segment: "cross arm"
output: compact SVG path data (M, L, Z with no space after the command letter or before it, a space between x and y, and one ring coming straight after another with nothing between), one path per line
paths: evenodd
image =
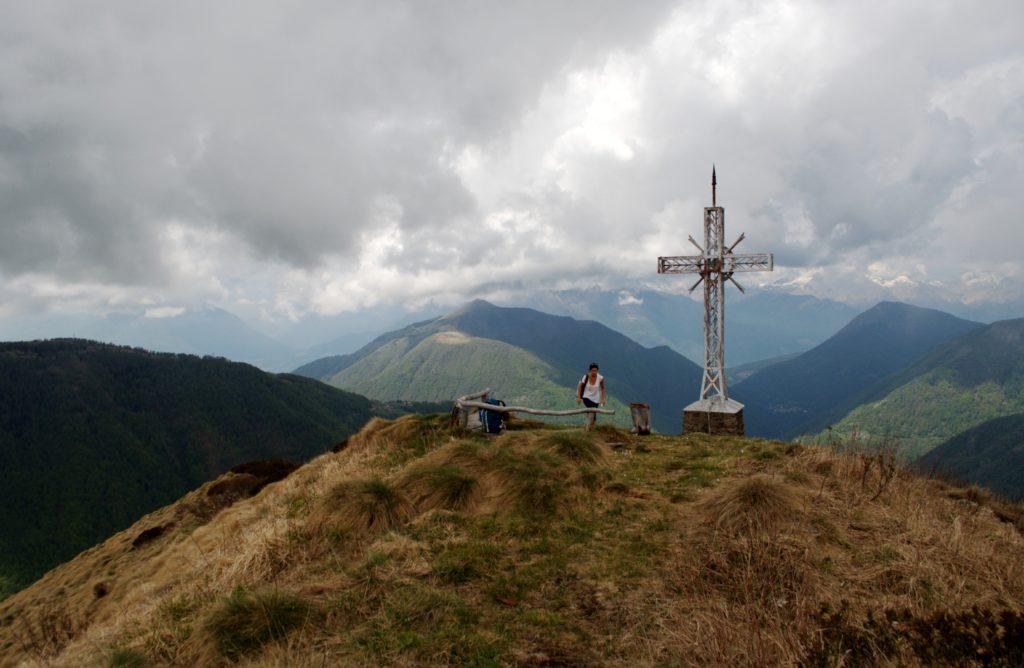
M773 270L773 253L752 253L750 254L729 254L724 256L723 261L723 272L728 273L746 272L769 271Z
M667 256L658 258L658 274L666 274L700 273L703 259L703 256L697 255L693 256Z

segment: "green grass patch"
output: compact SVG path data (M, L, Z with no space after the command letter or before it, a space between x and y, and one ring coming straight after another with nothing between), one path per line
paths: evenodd
M799 484L807 484L810 480L807 474L802 471L795 470L785 471L784 476L787 481Z
M470 540L466 542L449 545L434 561L432 565L435 574L445 583L458 584L485 577L494 570L496 562L501 558L501 551L491 542Z
M252 592L238 588L218 605L206 621L206 628L212 638L219 653L229 660L237 660L242 656L258 650L268 643L281 640L307 622L313 613L313 607L304 600L294 595L276 590L268 590Z
M466 507L478 487L478 481L460 466L449 464L443 465L422 465L415 468L407 474L403 484L409 489L416 503L433 508L442 508L452 510L459 510Z
M378 477L374 477L366 480L345 481L335 486L328 492L325 503L335 517L335 524L341 529L371 530L391 528L407 520L412 512L404 495L395 485Z
M307 498L302 495L293 495L287 499L286 517L290 519L298 517L303 517L307 515L309 511L309 504Z
M569 460L579 463L594 464L602 457L601 447L593 441L590 435L580 431L553 431L543 435L540 441L541 445L550 449Z
M107 666L110 668L142 668L151 665L147 657L141 652L135 649L127 648L115 648L110 653L107 660Z
M902 559L902 558L899 552L890 546L884 546L877 549L872 553L872 559L881 564L888 564Z

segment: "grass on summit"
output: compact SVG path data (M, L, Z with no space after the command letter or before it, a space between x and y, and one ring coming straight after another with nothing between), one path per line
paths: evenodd
M952 663L1021 656L1024 556L1020 508L984 493L879 465L875 457L770 441L702 435L638 437L606 425L589 433L520 420L496 439L449 428L446 416L407 416L394 421L374 419L339 452L320 455L285 479L220 509L210 509L209 484L97 546L0 604L0 664L26 658L68 665L218 664L239 661L250 666L447 663L488 664L793 664ZM158 524L167 530L147 543L132 547L142 531Z

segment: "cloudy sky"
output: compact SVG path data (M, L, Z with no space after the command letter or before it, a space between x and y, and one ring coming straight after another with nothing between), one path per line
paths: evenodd
M1024 279L1024 4L1020 0L887 2L696 1L369 2L61 2L0 0L0 315L147 308L156 313L209 303L267 319L339 313L381 304L441 301L555 287L656 284L655 256L689 252L686 235L699 232L712 161L716 164L729 237L745 231L744 249L775 251L777 272L761 279L782 288L854 301L931 289L961 300L1021 297Z

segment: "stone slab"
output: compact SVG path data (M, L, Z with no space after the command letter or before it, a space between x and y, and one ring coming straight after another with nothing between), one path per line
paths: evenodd
M722 411L692 410L688 407L683 414L683 433L703 433L738 436L745 436L745 430L742 407L736 411L726 412Z

